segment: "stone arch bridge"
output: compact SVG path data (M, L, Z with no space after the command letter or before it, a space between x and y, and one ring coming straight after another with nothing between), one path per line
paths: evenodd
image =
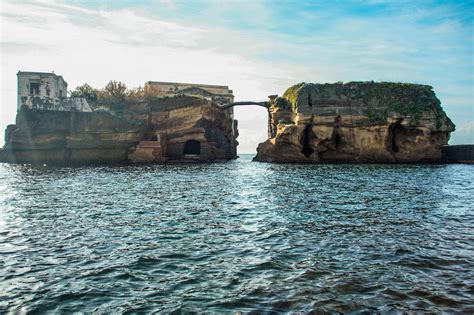
M267 114L268 124L267 122L268 128L268 137L271 138L275 136L275 131L271 121L270 104L270 102L266 101L262 102L246 101L243 101L239 102L234 102L222 105L221 108L225 110L236 106L254 106L254 105L263 107L267 109Z

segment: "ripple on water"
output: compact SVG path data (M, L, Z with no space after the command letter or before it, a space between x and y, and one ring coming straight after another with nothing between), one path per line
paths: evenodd
M21 311L42 313L50 311L61 312L165 312L206 310L218 312L250 311L269 312L299 311L356 312L474 312L474 222L473 203L474 173L471 165L276 165L250 162L249 155L230 163L107 167L59 168L0 164L0 313Z

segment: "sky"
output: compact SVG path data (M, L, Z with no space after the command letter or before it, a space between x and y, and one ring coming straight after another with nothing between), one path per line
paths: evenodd
M71 90L86 82L95 87L104 87L109 80L120 80L130 87L137 87L150 80L228 85L233 91L237 101L265 101L270 94L282 94L288 86L301 82L343 82L364 80L408 82L432 85L449 117L455 122L457 129L451 136L450 144L474 143L474 1L404 1L367 0L363 1L316 1L202 0L184 1L178 0L144 1L35 1L1 0L0 5L0 60L1 66L0 131L16 120L16 75L17 71L52 71L63 76ZM239 122L239 153L254 152L257 144L267 138L267 116L264 108L248 106L235 108L235 115Z

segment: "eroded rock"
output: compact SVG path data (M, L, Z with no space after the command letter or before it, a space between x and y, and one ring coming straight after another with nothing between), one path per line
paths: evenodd
M289 88L282 97L274 98L270 107L273 127L276 132L273 137L258 146L256 160L270 162L436 162L443 161L442 147L447 144L450 132L454 131L455 126L443 110L431 86L423 85L380 82L350 82L345 84L340 83L326 84L301 83Z
M9 125L5 133L5 146L0 152L0 161L15 163L63 163L86 164L92 163L135 162L192 161L205 161L236 159L236 134L232 116L212 102L202 98L182 95L174 97L158 97L131 105L122 113L98 111L91 112L55 111L24 109L18 112L15 125Z

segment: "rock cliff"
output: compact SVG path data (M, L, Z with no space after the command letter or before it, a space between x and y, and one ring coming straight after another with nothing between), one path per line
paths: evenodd
M351 82L347 83L322 84L301 83L287 89L283 96L272 99L270 109L272 120L273 137L258 146L256 160L270 162L433 162L443 161L442 147L447 144L450 132L454 131L455 126L446 115L433 91L432 87L426 85L380 82Z
M115 113L108 111L80 112L53 111L26 109L21 110L17 113L16 124L8 126L5 132L5 146L0 152L0 161L12 163L43 163L80 164L136 161L141 162L188 160L188 159L202 161L223 160L236 158L236 136L233 119L227 111L223 111L210 101L198 97L179 96L150 99L128 106L123 112ZM141 142L154 143L162 135L160 145L163 149L160 156L138 154ZM197 154L186 155L185 146L190 139L198 149Z

